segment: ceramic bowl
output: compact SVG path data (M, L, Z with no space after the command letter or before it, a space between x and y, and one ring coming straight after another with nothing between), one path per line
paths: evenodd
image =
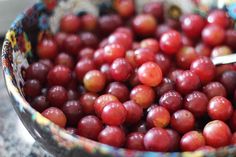
M70 134L45 118L38 112L32 108L25 98L22 91L22 86L24 83L23 74L25 70L36 57L34 53L38 35L43 32L49 29L54 32L57 30L58 23L61 16L69 12L72 12L78 14L84 12L89 12L97 16L106 9L110 9L112 6L112 0L70 0L66 1L44 0L37 3L18 16L11 26L6 35L2 50L2 64L5 83L15 110L23 123L29 132L42 147L57 157L137 157L182 157L225 156L236 156L236 146L230 146L216 150L217 151L209 153L197 152L167 153L134 151L121 148L117 148L106 145L78 136ZM177 0L167 0L165 6L165 11L167 16L177 15L172 13L173 9L179 11L179 14L197 11L203 14L213 7L227 7L227 3L215 3L218 1L211 0L207 1ZM149 0L136 0L136 9L140 12L140 8Z

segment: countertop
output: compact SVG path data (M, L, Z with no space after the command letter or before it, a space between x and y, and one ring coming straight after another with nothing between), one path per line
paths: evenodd
M7 92L5 86L2 74L2 69L0 68L1 72L0 73L0 122L0 157L52 157L51 155L42 149L39 145L31 136L21 122L14 110L11 103ZM0 41L0 46L2 42L3 41Z

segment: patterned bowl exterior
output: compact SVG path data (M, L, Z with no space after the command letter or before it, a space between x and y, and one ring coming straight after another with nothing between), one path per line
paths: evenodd
M6 35L2 51L2 64L5 83L14 108L21 120L30 133L41 145L45 149L57 157L124 157L200 157L207 156L211 157L220 156L236 156L236 146L230 146L222 148L210 153L196 152L169 153L149 152L135 151L119 148L112 147L78 136L70 134L45 118L38 112L34 110L26 100L22 92L22 86L24 82L22 74L28 66L36 57L33 52L35 51L34 48L36 46L38 34L49 29L48 19L52 14L53 7L57 6L56 0L44 0L39 2L27 10L16 18ZM99 1L105 4L112 2L108 0ZM100 9L96 3L96 8L95 12ZM94 3L97 0L93 0ZM139 2L143 3L142 0Z

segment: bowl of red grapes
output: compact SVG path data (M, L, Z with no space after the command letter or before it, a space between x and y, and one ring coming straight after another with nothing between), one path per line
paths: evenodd
M145 157L174 156L178 157L185 156L201 157L206 156L236 156L236 101L236 63L218 64L214 62L214 58L231 55L236 51L236 3L227 1L177 0L169 0L165 1L157 0L90 0L86 1L78 0L42 0L18 16L7 32L2 50L2 60L3 72L7 89L15 110L29 132L43 148L58 157Z

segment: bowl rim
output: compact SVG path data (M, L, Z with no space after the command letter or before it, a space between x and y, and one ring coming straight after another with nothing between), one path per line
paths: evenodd
M155 155L156 157L161 156L167 154L172 154L178 156L187 156L189 155L198 157L205 156L211 154L215 154L219 151L225 148L216 149L215 151L209 152L196 151L194 152L161 152L143 151L131 150L124 148L118 148L97 142L78 135L73 135L68 132L63 128L61 128L43 116L37 111L33 108L31 106L26 100L20 93L20 90L13 82L15 76L11 72L11 67L14 62L9 61L9 54L13 53L12 44L8 35L12 30L12 29L16 27L21 27L16 25L17 22L21 22L24 17L28 16L27 11L31 9L36 5L44 3L47 0L42 0L36 3L32 6L27 8L24 13L19 15L12 24L7 32L3 43L1 59L2 63L2 68L3 76L5 84L7 90L13 106L16 111L15 105L18 104L18 109L22 112L27 111L31 115L34 122L41 127L46 130L50 127L50 131L54 130L54 133L59 136L64 140L68 142L72 142L74 144L68 148L64 145L60 145L68 149L81 148L85 150L90 153L94 153L98 152L104 155L109 155L112 153L119 154L124 156L130 154L133 156L137 156L139 157L144 156ZM231 148L233 146L227 146L227 148ZM234 152L236 152L236 147L234 147ZM19 117L18 113L17 114Z

